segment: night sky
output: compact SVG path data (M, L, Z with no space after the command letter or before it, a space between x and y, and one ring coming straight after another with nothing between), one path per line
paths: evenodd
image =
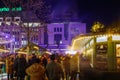
M87 17L86 16L85 21L92 22L93 21L97 21L95 20L102 22L106 24L109 24L114 21L118 19L119 19L120 15L120 5L119 4L120 2L118 2L115 0L111 1L113 0L78 0L78 3L79 7L78 5L79 10L82 10L80 11L79 12L80 16L82 14L80 13L85 14L89 17Z
M53 10L57 9L56 10L56 15L57 13L61 13L64 12L60 9L65 9L66 7L66 6L71 8L72 9L76 12L77 12L78 16L79 19L83 22L87 23L88 30L91 30L88 28L91 28L91 24L92 26L93 22L98 21L102 23L107 26L108 25L118 20L119 20L120 16L120 2L117 0L60 0L58 1L54 0L52 1L56 1L54 5L53 4L54 8Z
M119 20L120 16L120 2L119 2L116 0L78 0L78 3L79 7L78 5L79 10L78 13L79 11L79 16L85 15L85 18L83 18L83 21L86 22L88 27L91 28L91 24L92 25L94 21L98 21L102 23L107 26L116 21Z
M119 19L120 17L120 4L119 0L47 0L47 2L51 4L52 8L52 9L51 15L63 14L65 13L67 9L71 9L72 10L76 13L77 13L77 17L83 22L87 23L89 27L90 25L91 27L91 24L95 21L99 21L106 25L110 24L115 21ZM0 0L0 7L3 6Z
M52 2L53 10L54 14L61 14L65 12L66 11L64 10L69 8L74 10L77 14L79 19L83 22L87 23L89 27L90 26L92 25L94 21L98 21L106 25L108 25L112 23L113 22L117 21L120 17L120 2L117 0L51 0Z

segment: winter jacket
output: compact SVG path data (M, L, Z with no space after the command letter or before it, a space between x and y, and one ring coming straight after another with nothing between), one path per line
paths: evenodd
M25 58L21 57L22 58L16 58L14 62L14 69L16 72L17 76L23 76L23 78L26 74L25 70L27 66L27 63Z
M46 71L48 78L48 80L60 80L61 78L64 79L64 76L63 69L60 64L54 61L50 62L46 67Z
M30 80L44 80L45 75L45 71L44 67L40 64L39 63L35 63L33 64L26 69L26 73L30 76Z

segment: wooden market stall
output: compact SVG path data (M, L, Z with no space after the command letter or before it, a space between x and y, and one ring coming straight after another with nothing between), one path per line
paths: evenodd
M120 70L120 34L118 33L87 33L89 34L80 35L73 39L72 44L72 45L71 49L74 50L80 51L83 55L85 57L88 59L89 59L90 63L89 63L94 69L106 71L106 70L109 71L116 71Z

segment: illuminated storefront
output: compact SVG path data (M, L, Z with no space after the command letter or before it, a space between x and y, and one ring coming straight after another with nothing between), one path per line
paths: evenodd
M80 51L83 55L83 56L87 58L90 62L91 67L93 67L95 69L101 70L116 71L114 70L119 71L120 69L120 35L118 34L97 34L93 33L95 34L90 33L92 34L80 35L73 39L72 44L72 45L71 49L74 50Z

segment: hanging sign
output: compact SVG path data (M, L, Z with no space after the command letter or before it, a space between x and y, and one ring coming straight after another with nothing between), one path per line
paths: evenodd
M2 8L0 8L0 12L4 12L15 11L22 11L22 7L16 7L12 8L4 7Z

